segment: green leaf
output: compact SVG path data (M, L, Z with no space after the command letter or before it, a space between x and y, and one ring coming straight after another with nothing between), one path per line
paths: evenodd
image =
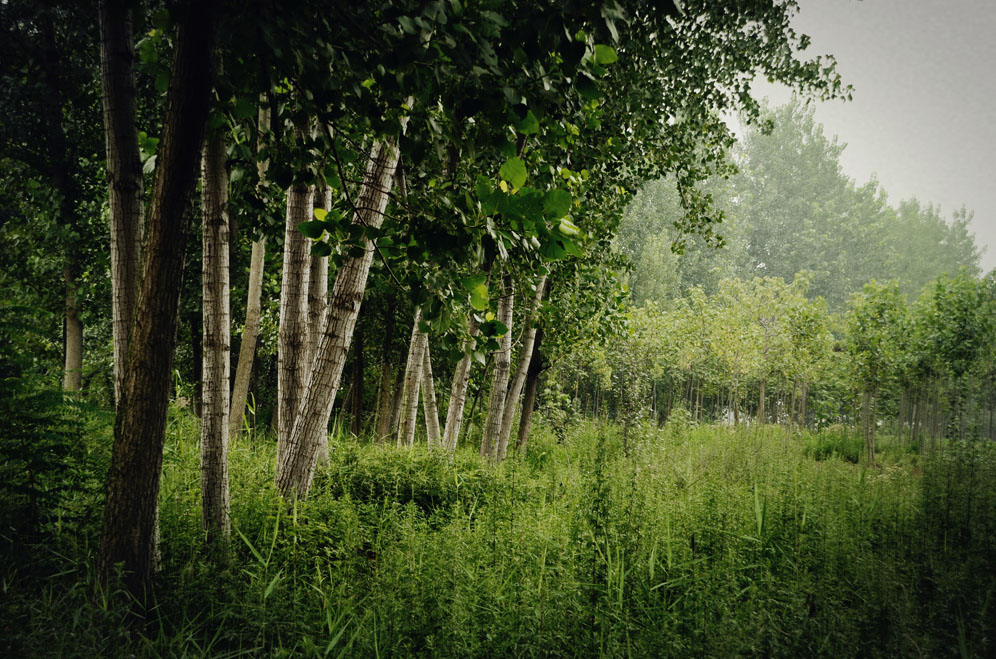
M489 304L489 292L486 283L482 283L471 289L470 301L473 308L478 311L482 311L488 308Z
M507 159L500 169L499 175L514 188L521 188L525 183L527 174L525 164L523 160L517 156Z
M247 119L255 117L257 113L257 105L247 98L241 97L236 100L235 109L235 114L238 119Z
M602 98L603 94L598 87L597 83L592 79L584 75L578 77L576 84L576 87L580 95L587 100L596 100Z
M562 235L573 236L580 234L580 229L567 218L565 217L561 219L558 229Z
M543 210L550 219L559 219L565 216L569 211L573 200L571 195L567 191L560 189L554 189L547 192L543 200Z
M265 590L263 596L263 600L265 600L272 594L279 582L281 578L282 574L282 569L280 572L279 570Z
M314 208L314 217L319 221L324 221L329 212L323 208Z
M518 132L525 135L539 133L539 121L531 110L520 120L515 121L515 127Z
M324 222L318 221L301 222L298 226L299 231L307 237L313 239L317 239L321 237L325 230L325 226Z
M611 46L600 44L594 46L594 58L596 63L602 65L612 64L617 61L618 57L616 51Z
M325 242L319 241L313 244L311 248L311 255L319 257L326 257L331 255L332 250L329 244Z

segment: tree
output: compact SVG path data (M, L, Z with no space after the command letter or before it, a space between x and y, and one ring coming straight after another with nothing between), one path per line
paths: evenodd
M114 433L114 443L109 473L98 568L103 578L111 577L117 564L122 566L126 585L135 596L144 601L151 581L156 513L180 285L189 211L189 199L196 177L207 116L214 67L210 65L219 10L218 2L193 4L179 28L169 82L168 105L147 226L143 268Z

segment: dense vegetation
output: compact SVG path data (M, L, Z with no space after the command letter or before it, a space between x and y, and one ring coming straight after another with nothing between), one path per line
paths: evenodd
M813 100L850 96L830 57L804 56L809 39L793 30L794 0L388 1L376 3L103 0L95 13L72 2L0 2L0 557L0 652L6 656L66 655L577 656L988 656L994 652L993 594L996 590L996 279L983 274L964 208L949 218L914 199L892 205L875 180L858 186L839 169L840 143L824 135L804 100L770 109L750 95L758 72ZM740 142L722 117L737 115L744 131Z
M928 455L890 438L882 443L879 469L859 465L861 441L839 430L788 433L774 426L764 429L642 425L623 443L620 428L576 419L562 439L541 423L525 460L507 461L496 469L481 462L474 448L459 451L452 462L437 451L366 446L344 436L334 441L331 461L316 477L314 497L286 508L272 484L273 441L266 437L243 438L232 449L232 521L235 538L229 565L219 569L204 552L199 518L198 421L186 410L173 410L170 417L160 504L163 540L160 597L143 625L130 624L125 610L96 585L91 563L99 528L99 476L106 464L107 428L97 415L86 414L93 452L79 465L88 485L59 494L37 536L5 537L4 653L8 656L299 654L325 656L530 656L603 654L613 656L985 656L993 650L992 592L996 584L996 455L991 444L958 443Z

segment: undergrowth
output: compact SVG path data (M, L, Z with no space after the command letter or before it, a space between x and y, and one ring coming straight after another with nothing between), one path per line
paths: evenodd
M560 434L539 423L527 455L494 467L480 460L473 448L461 449L453 460L422 448L403 450L346 440L334 444L330 464L319 470L309 499L290 507L281 502L272 484L275 444L267 437L232 442L230 461L233 535L228 561L218 565L203 551L199 508L198 421L183 410L171 411L160 500L162 567L156 586L157 602L140 623L129 617L119 592L98 589L93 571L100 510L89 488L62 490L32 537L4 533L0 652L6 656L236 656L240 655L367 656L992 656L996 578L996 449L990 444L959 444L922 456L884 438L877 468L865 468L859 440L842 435L712 427L631 432L624 452L620 431L610 425L580 424ZM100 482L110 435L97 418L85 432L88 459L74 476L81 483Z

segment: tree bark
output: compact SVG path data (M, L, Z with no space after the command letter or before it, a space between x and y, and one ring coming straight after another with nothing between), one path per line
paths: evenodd
M339 270L331 296L328 315L312 372L278 472L277 488L285 498L305 497L309 489L317 459L317 434L326 430L355 326L374 253L374 243L365 238L363 256L347 258ZM398 150L392 141L374 143L358 200L353 223L379 228L382 223L398 160Z
M766 424L765 414L766 382L762 377L759 384L758 404L757 423L761 428Z
M455 368L448 406L447 415L442 440L447 451L452 455L455 451L465 408L467 391L472 364L472 354L476 343L474 338L478 333L478 325L472 315L468 319L468 326L470 338L465 345L465 352Z
M498 303L498 320L508 328L499 341L499 347L495 352L495 370L484 427L480 452L482 456L496 459L509 377L514 293L512 279L506 278L505 292Z
M329 261L328 257L310 256L310 269L308 287L307 316L308 324L308 342L307 353L302 363L303 369L302 389L306 382L307 376L310 372L327 312L328 302L328 283ZM314 207L330 211L332 203L332 191L329 186L315 188L314 199ZM329 451L327 434L323 433L316 439L319 443L318 462L322 464L329 464Z
M521 348L518 365L504 404L497 453L498 460L505 460L518 399L527 376L529 365L533 355L533 346L537 330L534 324L535 318L542 300L546 283L546 275L542 275L536 285L536 292L528 312L525 317L523 326L526 330Z
M260 321L262 285L265 262L265 237L260 236L252 245L247 301L246 319L239 350L239 357L232 394L232 403L230 417L230 437L237 437L241 429L254 359ZM261 105L258 116L257 151L262 147L263 137L270 127L270 108ZM269 165L266 161L258 161L257 171L261 184Z
M539 379L543 369L543 360L540 348L542 342L543 330L538 328L533 346L533 352L528 369L522 406L522 410L515 449L521 454L525 454L531 429L531 421L534 411L538 388Z
M192 5L177 35L174 58L171 70L166 112L145 245L145 258L116 419L97 572L106 581L121 564L126 586L139 601L145 601L151 581L154 555L154 533L175 336L179 295L189 214L189 201L197 176L200 153L208 111L213 68L210 63L219 3L210 0Z
M284 241L278 347L278 410L277 479L284 454L293 428L309 369L306 363L308 347L310 343L308 333L308 294L310 271L310 251L309 240L298 229L298 225L313 218L312 190L302 185L296 185L288 190Z
M208 546L226 544L230 535L228 469L229 420L230 332L228 183L226 168L226 150L223 138L217 134L207 140L204 148L202 193L203 205L203 340L201 462L202 522Z
M134 308L139 286L143 214L143 174L139 151L136 121L135 59L132 16L128 3L102 0L99 7L101 42L100 56L103 114L106 149L106 169L109 193L113 340L115 402L120 400Z
M406 363L400 422L398 429L397 442L398 447L412 446L414 442L419 398L422 376L423 355L427 341L426 335L419 331L419 323L421 319L421 311L417 310L414 320Z
M425 418L428 444L431 449L441 446L441 438L438 411L431 365L431 355L427 337L424 341L422 368L422 387L423 413Z

